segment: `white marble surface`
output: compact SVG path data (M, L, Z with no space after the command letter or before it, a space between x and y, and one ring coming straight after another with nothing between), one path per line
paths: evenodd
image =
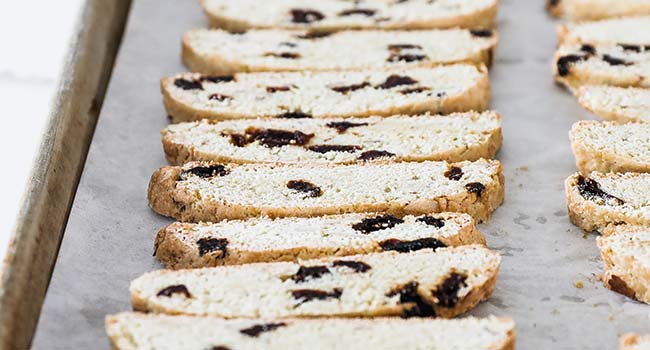
M70 0L54 1L39 0L35 1L0 1L0 41L2 45L0 52L0 104L3 113L4 127L0 129L0 156L4 165L0 175L2 187L0 198L0 259L4 256L7 243L15 225L15 220L30 173L33 160L40 143L42 131L48 116L50 106L58 81L64 55L66 54L71 32L76 24L82 0Z

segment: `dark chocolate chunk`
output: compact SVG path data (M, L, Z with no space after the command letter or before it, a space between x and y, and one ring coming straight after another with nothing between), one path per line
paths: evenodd
M463 274L453 272L448 275L443 282L433 293L433 294L438 300L437 304L444 307L448 308L452 308L457 304L458 300L458 291L462 288L467 286L466 282L467 276Z
M302 112L296 111L292 111L294 112L286 112L282 114L276 116L276 118L294 119L311 118L312 118L312 116L308 114Z
M469 183L465 185L466 190L471 193L474 193L478 196L476 197L481 197L482 192L484 191L485 187L483 184L476 182L472 182L474 183Z
M604 61L613 66L621 65L628 66L633 64L634 63L626 61L623 59L618 58L608 55L609 54L604 54L602 58Z
M632 299L637 300L636 296L636 292L622 279L616 275L612 275L607 282L611 290L626 296Z
M229 174L229 170L225 166L218 164L214 165L208 166L200 166L196 167L183 171L179 174L178 181L186 180L189 175L193 175L197 176L201 178L209 178L217 176L224 176Z
M213 350L232 350L228 347L224 346L214 346L210 349Z
M178 285L173 285L165 288L159 291L156 295L158 297L164 296L165 297L170 297L174 294L183 294L185 297L190 298L192 297L190 293L185 285L180 284Z
M240 333L252 337L258 337L262 333L269 332L281 327L285 327L287 323L281 322L276 323L272 323L260 324L247 328L240 330Z
M457 181L461 179L464 174L461 168L453 166L450 169L444 173L444 176L451 180L453 180Z
M390 215L382 215L372 218L368 218L364 219L359 223L352 225L352 228L357 231L367 234L378 231L394 227L398 224L405 222L403 220L394 216Z
M431 90L430 88L426 87L418 87L414 88L410 88L404 89L399 91L400 93L406 95L416 93L422 93L422 92Z
M443 248L447 246L436 238L429 237L408 241L404 241L397 239L391 239L385 240L379 243L379 244L384 251L395 251L403 253L421 250L430 248L434 251L439 248Z
M299 270L291 277L292 280L298 283L305 282L308 278L315 279L322 277L323 275L331 273L329 269L325 266L319 265L321 266L300 266Z
M546 3L549 8L558 6L561 0L547 0L547 2Z
M489 29L471 29L470 32L472 36L479 37L490 37L493 35L493 31Z
M580 50L591 55L595 55L596 54L596 50L594 46L590 44L582 44Z
M291 291L292 297L300 301L299 305L314 300L339 299L342 294L342 288L335 288L330 292L321 290L311 289L300 289Z
M378 158L393 157L396 155L392 153L387 151L375 150L371 150L369 151L364 152L357 158L360 160L364 161L373 160Z
M399 302L402 304L410 304L405 308L403 316L407 318L412 317L435 317L436 315L435 311L432 306L425 301L418 293L417 290L420 283L413 281L401 286L400 286L388 292L386 295L390 297L397 295L399 295Z
M400 51L404 49L421 49L423 48L419 45L415 44L391 44L387 46L390 51Z
M236 133L234 133L229 135L230 139L230 143L238 147L242 147L246 146L249 142L248 138L244 135Z
M265 88L268 93L275 93L279 91L290 91L291 87L289 86L269 86Z
M307 32L307 33L300 35L297 36L297 38L301 39L305 39L309 40L314 39L318 39L326 37L331 35L333 33L329 32Z
M375 16L376 10L372 9L368 9L354 8L356 9L351 9L342 11L338 13L338 16L345 17L343 16L359 15L363 15L367 17Z
M202 81L207 81L212 83L216 83L229 82L234 81L234 76L230 75L224 75L222 76L203 76L199 79Z
M416 219L416 222L422 222L428 225L433 226L437 228L441 228L445 226L445 220L442 218L438 218L431 216L423 216Z
M385 82L375 87L383 89L389 89L397 86L406 85L412 85L417 83L418 81L407 76L391 75L386 79L386 81Z
M196 242L198 246L199 256L203 256L208 253L216 251L221 251L221 257L225 257L227 248L229 241L225 238L201 238Z
M388 57L387 62L413 62L420 61L424 60L428 58L428 56L421 54L397 54L393 53Z
M367 123L356 123L344 121L342 122L330 122L325 125L328 127L337 129L338 133L343 133L347 131L347 129L355 127L363 126L367 126L369 124Z
M358 273L364 273L371 269L371 266L363 262L358 261L344 260L338 260L333 262L333 266L336 267L346 267L351 269Z
M287 188L300 192L306 193L307 194L305 198L312 197L317 197L322 196L323 192L321 188L307 181L301 180L291 180L287 182Z
M367 82L363 82L358 84L346 85L331 87L331 90L344 94L345 94L351 91L355 91L369 86L371 85Z
M230 96L216 93L215 94L211 94L209 97L210 100L224 101L234 99Z
M298 44L291 42L281 42L280 41L279 46L284 46L294 48L298 46Z
M287 145L293 145L302 146L308 143L314 136L314 134L306 134L300 131L291 131L276 129L261 129L250 127L245 131L251 140L248 142L258 141L262 145L270 148L286 146Z
M644 46L639 45L625 44L619 43L618 46L620 47L625 51L631 51L639 53L639 52L644 51L650 51L650 45L642 45Z
M574 63L585 60L586 58L585 56L573 55L567 55L559 58L556 65L557 65L557 70L559 75L562 76L566 76L569 74L570 70L570 66Z
M198 81L185 79L183 78L178 78L174 80L174 85L184 90L194 90L196 89L201 90L203 89L202 84Z
M308 147L309 150L318 153L337 152L341 152L352 153L358 150L362 150L362 147L357 145L315 145Z
M578 184L577 188L582 197L589 200L601 199L605 201L613 201L617 205L623 205L625 202L621 199L617 197L607 193L602 190L598 182L592 179L586 178L580 174L578 177Z
M290 11L292 18L293 23L306 23L306 24L314 22L319 21L326 17L320 12L315 10L309 9L293 9Z
M278 53L268 52L270 53L265 53L264 56L269 57L273 57L287 59L297 59L301 57L302 56L298 53L288 52L282 52Z

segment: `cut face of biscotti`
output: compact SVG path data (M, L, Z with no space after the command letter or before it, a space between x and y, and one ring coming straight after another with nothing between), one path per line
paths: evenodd
M292 261L329 256L342 256L387 251L398 251L405 252L438 247L478 244L485 244L485 238L475 228L473 219L468 214L448 213L400 217L384 214L364 213L305 218L256 218L245 220L224 221L217 223L174 223L161 230L158 234L155 246L155 255L166 267L174 269L208 267L259 262Z
M243 73L232 75L213 76L188 73L162 79L161 86L165 107L173 121L194 121L202 119L220 120L271 117L288 119L309 118L387 116L401 114L409 115L429 112L434 113L462 112L471 110L484 111L489 104L490 90L487 68L464 64L428 68L409 67L369 71L263 73Z
M615 234L598 238L598 245L605 267L604 266L603 280L605 286L617 292L642 302L650 303L650 228L643 230L622 231Z
M195 350L199 349L270 350L288 350L373 349L377 350L416 349L456 350L460 349L483 350L514 350L515 334L514 323L511 319L494 317L453 319L412 318L408 319L394 318L360 319L340 318L318 319L271 319L257 320L227 319L207 317L177 316L135 313L122 313L106 317L106 329L113 350Z
M650 122L650 89L636 88L626 88L602 85L589 85L580 87L577 91L577 96L581 105L592 112L605 119L621 122Z
M622 350L650 350L650 335L643 335L632 333L628 333L621 336L620 340L619 349Z
M558 33L560 38L560 42L564 44L580 44L584 43L593 44L622 44L631 46L638 45L643 46L650 45L650 16L642 16L640 17L629 17L608 19L604 20L563 24L559 26Z
M258 216L280 217L293 216L303 217L358 212L385 212L392 215L418 215L447 211L468 213L480 222L486 220L494 209L500 205L504 196L502 168L498 161L479 160L475 162L450 163L429 161L418 163L369 162L351 165L292 164L281 165L265 164L224 165L216 163L192 162L180 167L162 167L153 174L149 186L149 204L156 212L184 221L195 222L204 221L213 222L225 219L239 219ZM367 159L390 157L384 150L370 150L363 153L360 158Z
M492 293L500 262L499 254L479 245L431 249L408 253L388 252L292 262L263 263L184 270L163 270L145 274L132 282L130 289L134 310L157 313L180 314L234 318L318 317L327 316L352 317L395 316L437 316L450 319L469 310Z
M502 142L500 115L495 112L468 112L444 116L436 115L404 116L336 119L329 118L315 119L266 119L213 122L205 120L200 122L173 124L162 131L164 151L171 164L183 164L189 161L211 161L241 163L298 163L305 162L328 163L354 163L366 150L381 149L395 155L391 160L400 161L444 160L452 162L494 157Z
M571 142L577 165L583 174L587 174L593 171L606 172L650 172L650 124L636 123L620 124L613 122L581 121L574 124L570 133Z
M469 28L490 28L495 25L498 0L440 0L436 1L418 0L405 1L367 0L354 2L335 0L321 0L317 1L303 0L268 0L264 2L264 10L260 12L260 3L256 0L203 0L202 5L210 21L211 26L237 32L252 29L282 28L287 29L308 29L312 31L325 32L354 29L417 29L462 27Z
M650 174L642 173L605 173L593 172L586 176L575 174L566 179L566 188L569 216L573 223L587 231L596 230L605 234L608 226L621 224L636 225L650 225Z
M650 15L650 0L627 0L623 1L619 0L546 0L547 8L552 15L564 17L572 21L585 20L594 20L614 17L631 16Z
M463 62L489 64L492 58L494 49L497 43L497 34L489 30L472 30L460 29L404 31L346 31L328 34L316 35L302 31L288 30L253 30L240 34L235 34L220 30L206 30L200 29L187 32L183 38L183 62L194 72L213 74L230 74L238 72L371 69L381 69L410 66L430 67L437 65Z
M567 45L561 46L555 56L555 76L557 81L574 90L583 85L608 85L624 87L650 87L650 47L635 45L624 45L602 44L597 45L584 44L580 45Z

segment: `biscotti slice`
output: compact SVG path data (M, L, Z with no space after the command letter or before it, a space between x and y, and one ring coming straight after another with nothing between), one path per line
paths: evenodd
M472 308L492 293L500 262L499 254L479 245L461 246L462 247L430 249L407 253L389 252L301 261L300 263L290 262L261 263L186 270L164 270L148 273L133 281L130 287L133 310L157 313L199 315L232 318L267 318L335 316L342 317L405 316L434 316L449 318L459 315Z
M324 350L343 349L406 350L425 349L448 350L513 350L515 340L515 325L511 319L494 317L453 319L412 318L408 319L394 318L361 319L341 318L317 319L274 319L256 320L226 319L209 317L175 316L129 312L106 317L106 329L113 350L201 350L206 349L261 350Z
M650 124L636 123L619 124L614 122L580 121L573 125L570 135L573 150L578 168L584 175L593 171L606 172L650 172Z
M631 16L650 15L650 0L547 0L547 9L552 15L566 18L572 21L587 20L595 20L614 17Z
M650 335L643 335L632 333L628 333L621 336L619 350L650 350Z
M485 244L485 239L475 226L472 218L468 214L444 213L416 216L397 217L385 214L364 213L305 218L258 218L197 224L176 222L159 231L155 245L155 256L169 269L209 267L260 262L291 261L329 256L342 256L387 251L398 251L405 252L438 247L478 244Z
M580 44L584 43L593 44L619 44L631 47L650 45L650 16L643 16L639 17L630 17L607 19L606 20L571 23L560 25L558 31L560 42L564 44Z
M582 106L601 117L605 119L621 122L650 122L650 89L636 88L626 88L602 85L587 85L579 88L577 92L577 96Z
M646 303L650 303L650 228L643 230L622 231L608 236L599 237L597 241L604 264L603 282L605 286L617 292L639 301Z
M237 72L372 69L381 69L411 66L429 67L437 65L464 62L479 64L489 64L493 56L493 52L497 43L497 34L489 30L469 30L463 29L400 31L347 31L318 35L296 30L252 30L244 33L236 34L221 30L198 29L186 32L183 38L183 62L194 72L213 74L231 74Z
M596 230L602 233L608 226L621 224L638 225L650 225L650 174L644 173L607 173L593 172L588 175L574 174L566 180L566 188L569 216L572 222L586 231Z
M314 32L326 32L355 29L419 29L463 27L468 28L490 28L495 26L498 0L439 0L435 1L421 0L402 1L366 0L362 4L337 0L266 0L261 11L259 0L202 0L202 5L209 19L211 26L238 32L253 29L307 29Z
M385 212L392 215L418 215L447 211L468 213L478 221L483 221L502 203L504 196L502 168L498 161L479 160L475 162L450 163L429 161L418 163L369 162L351 165L294 164L283 165L263 164L225 165L207 162L192 162L180 167L162 167L153 174L150 182L148 195L150 207L158 213L184 221L194 222L203 221L213 222L225 219L239 219L258 216L280 217L293 216L303 217L358 212ZM363 153L360 158L367 159L390 157L384 150L370 150Z
M494 112L468 112L444 116L436 115L404 116L334 119L329 118L317 119L273 119L239 120L216 122L206 120L190 123L172 124L162 131L164 151L171 164L183 164L189 161L211 161L241 163L297 163L306 162L343 164L356 162L363 152L373 149L380 149L395 155L390 160L399 161L445 160L452 162L494 157L502 142L500 114Z
M487 68L464 64L426 68L408 67L368 71L264 73L241 73L230 76L210 76L188 73L162 79L161 86L165 107L174 122L207 119L219 120L273 117L286 119L385 116L401 114L409 115L429 112L434 113L444 113L485 110L489 104L490 92Z
M625 45L601 44L595 45L583 44L581 45L567 45L561 46L555 56L555 79L559 82L574 90L583 85L608 85L624 87L650 87L650 50L646 50L646 47L637 46L629 47Z

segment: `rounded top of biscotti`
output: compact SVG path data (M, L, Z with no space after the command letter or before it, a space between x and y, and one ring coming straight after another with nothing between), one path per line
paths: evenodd
M580 87L577 93L580 103L593 112L605 118L626 122L631 121L650 122L650 89L627 87L629 88L603 85L588 85Z
M587 43L594 44L598 43L640 45L642 46L650 44L650 16L641 16L637 17L628 17L607 19L598 21L581 22L564 24L558 27L558 31L561 43L567 44L572 43Z
M610 161L620 163L628 163L640 166L646 166L650 167L650 125L639 123L633 123L621 124L612 122L584 121L580 121L574 124L570 132L572 143L585 149L592 155L598 155L599 158L604 158Z

